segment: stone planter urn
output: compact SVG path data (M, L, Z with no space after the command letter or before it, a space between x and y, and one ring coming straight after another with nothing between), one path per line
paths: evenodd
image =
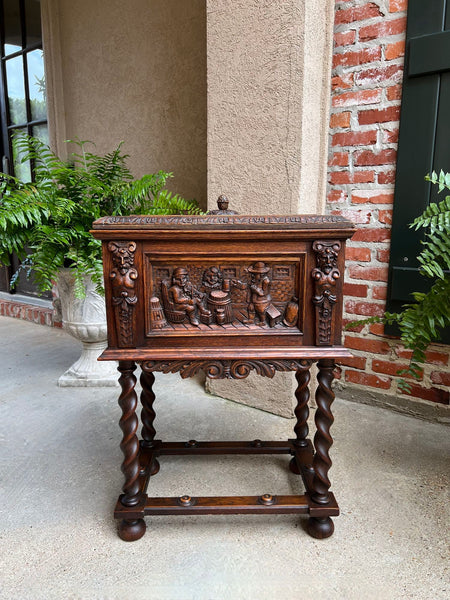
M81 357L58 379L58 385L64 387L69 386L80 387L117 386L118 382L117 364L113 362L98 362L97 359L107 345L107 338L106 315L104 297L97 293L90 277L86 277L84 282L86 293L84 298L75 298L75 279L71 269L61 269L57 285L63 326L64 330L82 343Z

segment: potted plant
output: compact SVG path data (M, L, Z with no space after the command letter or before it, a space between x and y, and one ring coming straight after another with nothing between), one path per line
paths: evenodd
M10 256L14 251L22 261L20 269L32 275L40 292L50 290L56 285L60 296L63 325L67 331L82 341L84 346L82 356L59 380L59 385L105 385L108 381L115 384L117 377L102 374L101 370L111 368L103 363L97 363L96 358L106 344L106 331L100 242L92 237L89 231L94 220L106 215L201 213L195 201L186 201L180 195L169 192L165 187L172 174L162 171L135 179L127 165L128 156L122 152L122 143L110 153L99 155L88 151L89 141L69 141L77 147L67 160L60 159L44 142L32 137L20 136L14 140L17 154L33 165L34 180L27 183L3 173L0 178L0 264L9 265ZM13 287L20 272L16 272L10 282Z
M440 340L445 329L450 326L450 195L448 195L438 203L430 203L426 210L411 223L409 227L416 230L425 228L425 237L422 251L417 258L420 265L420 274L429 280L428 293L416 292L412 294L414 301L403 306L402 312L396 313L387 312L381 317L372 317L347 324L347 329L369 323L380 322L387 324L396 324L400 333L400 339L404 347L413 351L407 369L397 371L401 377L409 376L418 380L421 376L421 366L425 361L425 351L432 342ZM450 173L445 173L441 170L439 177L435 171L425 179L438 186L438 191L450 190ZM411 386L402 378L398 384L401 389L408 391Z

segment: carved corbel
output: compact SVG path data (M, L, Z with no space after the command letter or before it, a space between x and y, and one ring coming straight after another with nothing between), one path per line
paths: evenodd
M108 245L108 249L112 254L112 259L113 267L109 275L111 283L112 297L112 304L114 308L115 320L119 346L124 347L133 347L133 334L134 310L138 299L135 292L135 285L138 277L138 273L134 266L134 256L136 249L136 243L131 241L111 241Z
M334 337L334 327L333 308L337 301L336 290L336 285L337 281L340 277L340 273L337 267L337 262L341 245L339 241L323 241L319 240L313 242L313 250L316 254L316 267L312 272L312 277L315 281L315 286L313 300L315 306L316 326L316 345L322 346L327 345L332 345Z

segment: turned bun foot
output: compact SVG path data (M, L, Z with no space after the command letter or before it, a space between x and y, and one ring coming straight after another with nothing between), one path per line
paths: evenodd
M314 518L310 517L307 524L307 532L313 537L319 539L324 539L331 536L334 531L334 523L330 517L322 518Z
M151 476L155 475L159 472L160 468L160 464L157 459L154 459L151 466L150 470L150 474Z
M299 475L301 474L296 461L295 457L294 457L290 460L289 464L289 468L291 472L297 475Z
M125 519L120 521L118 529L118 533L120 538L125 541L130 542L135 541L141 538L145 534L146 530L146 525L144 519L129 520L125 520Z

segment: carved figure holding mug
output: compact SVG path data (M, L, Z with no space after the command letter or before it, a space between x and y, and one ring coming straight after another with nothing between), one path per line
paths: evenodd
M199 322L196 311L196 306L201 314L209 317L211 314L203 305L205 295L194 287L190 281L187 269L178 266L174 271L172 277L172 285L168 290L169 299L173 304L175 311L184 311L192 325L198 326Z
M271 303L270 287L271 283L268 274L270 268L263 261L259 261L248 267L247 271L251 274L251 280L248 289L248 294L247 298L248 306L248 318L243 322L250 324L254 324L256 316L261 324L266 324L266 313Z

